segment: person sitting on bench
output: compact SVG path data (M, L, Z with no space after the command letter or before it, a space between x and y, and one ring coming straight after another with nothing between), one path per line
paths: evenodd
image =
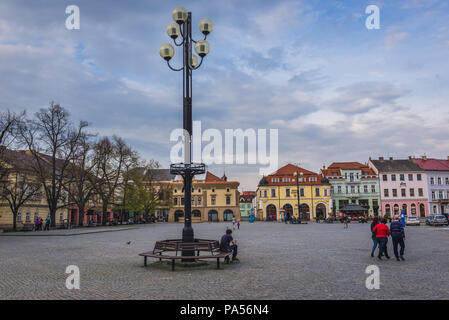
M232 257L232 261L240 261L236 258L237 254L237 246L231 234L232 234L232 230L227 228L226 233L226 234L222 236L220 243L220 250L225 252L229 252L231 251L233 252Z

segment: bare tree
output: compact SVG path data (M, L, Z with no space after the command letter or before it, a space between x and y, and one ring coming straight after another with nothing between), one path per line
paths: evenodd
M92 182L92 178L94 166L93 157L93 142L91 141L92 135L86 134L82 134L77 145L72 158L71 163L67 171L66 178L66 183L63 184L64 188L69 194L69 202L77 205L79 211L78 224L81 227L83 224L85 210L91 208L89 204L95 193L94 185Z
M17 142L18 132L18 128L25 115L25 110L17 114L8 110L0 112L0 161L4 153L10 146Z
M48 108L42 109L35 114L36 119L27 121L20 129L22 139L35 159L35 163L33 169L43 186L50 213L51 221L51 227L55 226L56 211L60 208L67 206L66 197L64 187L67 171L79 142L84 133L84 129L88 124L82 120L76 128L69 118L69 113L61 106L52 102Z
M95 153L94 158L95 168L93 177L94 181L95 191L100 197L102 201L103 224L106 224L108 212L108 206L116 204L115 200L119 197L120 191L123 186L124 177L124 173L138 164L138 155L126 144L124 140L116 136L112 136L112 141L107 137L102 138L95 144L94 151Z
M40 188L41 190L41 183L35 180L35 175L30 170L29 168L32 161L32 157L22 152L6 150L4 153L4 172L3 179L1 181L0 199L5 200L8 204L13 215L13 230L16 231L17 227L17 218L20 208L29 201L40 201L41 197Z

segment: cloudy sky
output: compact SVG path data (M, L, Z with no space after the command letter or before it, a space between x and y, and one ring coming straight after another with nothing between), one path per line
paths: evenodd
M116 134L123 137L144 157L156 159L168 168L170 148L175 144L169 141L170 131L182 126L181 74L169 71L158 53L159 46L169 40L165 32L173 8L181 4L193 13L194 35L200 37L196 26L201 18L209 17L216 27L209 38L211 52L203 65L194 75L194 120L202 120L202 128L231 129L279 129L279 166L291 162L315 171L335 161L367 161L369 157L423 155L446 158L449 154L449 5L445 0L409 0L385 1L345 0L248 1L240 0L212 1L157 1L139 0L127 1L99 0L95 1L63 0L44 1L2 0L0 4L0 109L27 110L30 115L53 100L68 109L75 120L85 119L91 123L91 130L102 135ZM259 165L226 165L227 177L241 181L241 190L255 190L259 178ZM372 4L379 6L381 23L380 30L367 30L365 8ZM66 30L67 5L78 5L81 15L81 30ZM210 170L219 175L223 174L224 165L211 165ZM172 62L179 65L179 51Z

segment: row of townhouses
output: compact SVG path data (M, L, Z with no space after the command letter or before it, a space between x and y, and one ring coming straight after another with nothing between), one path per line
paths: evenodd
M423 218L431 214L442 214L447 215L449 211L449 159L431 159L424 156L420 158L410 157L406 159L380 158L376 160L370 158L367 164L356 162L336 162L316 173L291 164L286 165L275 172L261 179L257 188L255 200L255 216L261 220L279 220L284 216L294 216L303 220L308 220L317 218L338 217L341 209L350 203L358 205L366 209L366 213L371 216L393 215L398 214L403 210L407 215L413 215Z

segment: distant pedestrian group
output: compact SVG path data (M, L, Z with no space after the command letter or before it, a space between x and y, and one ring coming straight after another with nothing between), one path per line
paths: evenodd
M387 220L383 219L379 220L376 216L371 224L371 233L372 237L373 245L371 252L371 257L374 257L375 251L377 247L379 248L378 253L378 259L381 260L384 255L387 259L390 259L387 248L388 241L388 237L391 236L393 245L393 250L397 261L405 260L404 256L405 248L405 232L404 227L400 221L398 216L395 216L393 221L390 223L390 227L386 226Z
M36 217L34 224L35 225L34 230L36 231L40 231L44 230L48 231L50 230L51 220L50 216L47 216L46 220L45 218L45 224L42 217Z

